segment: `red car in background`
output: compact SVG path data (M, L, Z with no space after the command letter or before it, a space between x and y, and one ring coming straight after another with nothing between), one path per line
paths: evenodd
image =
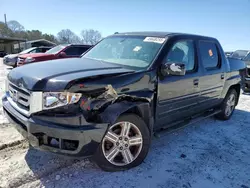
M93 46L89 45L81 45L71 44L67 44L65 45L58 45L44 53L37 53L27 54L21 55L18 57L17 66L21 66L26 64L38 62L43 61L58 59L63 58L68 58L79 57L90 48Z

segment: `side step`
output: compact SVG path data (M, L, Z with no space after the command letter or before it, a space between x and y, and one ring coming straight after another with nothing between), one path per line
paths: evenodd
M200 114L194 116L189 118L190 119L185 119L174 123L170 125L168 125L165 129L164 127L159 130L155 132L154 131L154 136L157 138L163 137L170 133L183 128L191 124L193 124L200 121L212 116L213 116L221 112L221 110L211 110L213 111L208 111L204 113Z

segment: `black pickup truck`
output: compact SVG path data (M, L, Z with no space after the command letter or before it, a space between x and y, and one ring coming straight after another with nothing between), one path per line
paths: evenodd
M167 129L178 124L189 123L197 118L215 115L219 119L228 120L232 115L239 99L241 86L241 79L240 72L242 68L236 64L231 67L230 62L226 59L223 49L216 39L208 37L185 34L158 32L134 32L130 33L118 33L104 39L84 54L81 58L63 59L24 66L13 70L7 75L6 93L2 100L4 112L20 133L27 138L32 146L39 149L72 156L93 156L96 162L103 170L110 171L125 170L139 165L147 155L149 150L152 136L159 133L163 129Z

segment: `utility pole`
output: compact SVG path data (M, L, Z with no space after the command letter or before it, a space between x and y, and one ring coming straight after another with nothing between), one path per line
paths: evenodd
M4 19L6 27L7 25L7 23L6 14L4 14Z

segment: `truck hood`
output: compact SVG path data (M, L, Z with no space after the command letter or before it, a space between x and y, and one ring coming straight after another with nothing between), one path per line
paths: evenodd
M116 74L122 74L132 72L135 70L126 69L120 66L105 62L86 58L71 58L69 59L62 59L42 62L19 67L12 70L8 75L8 80L12 83L19 87L32 91L65 91L66 87L71 81L75 81L81 79L99 76L110 76Z
M53 54L39 53L31 53L27 54L24 54L19 56L19 57L24 58L31 57L35 58L46 57L51 57L55 55Z

